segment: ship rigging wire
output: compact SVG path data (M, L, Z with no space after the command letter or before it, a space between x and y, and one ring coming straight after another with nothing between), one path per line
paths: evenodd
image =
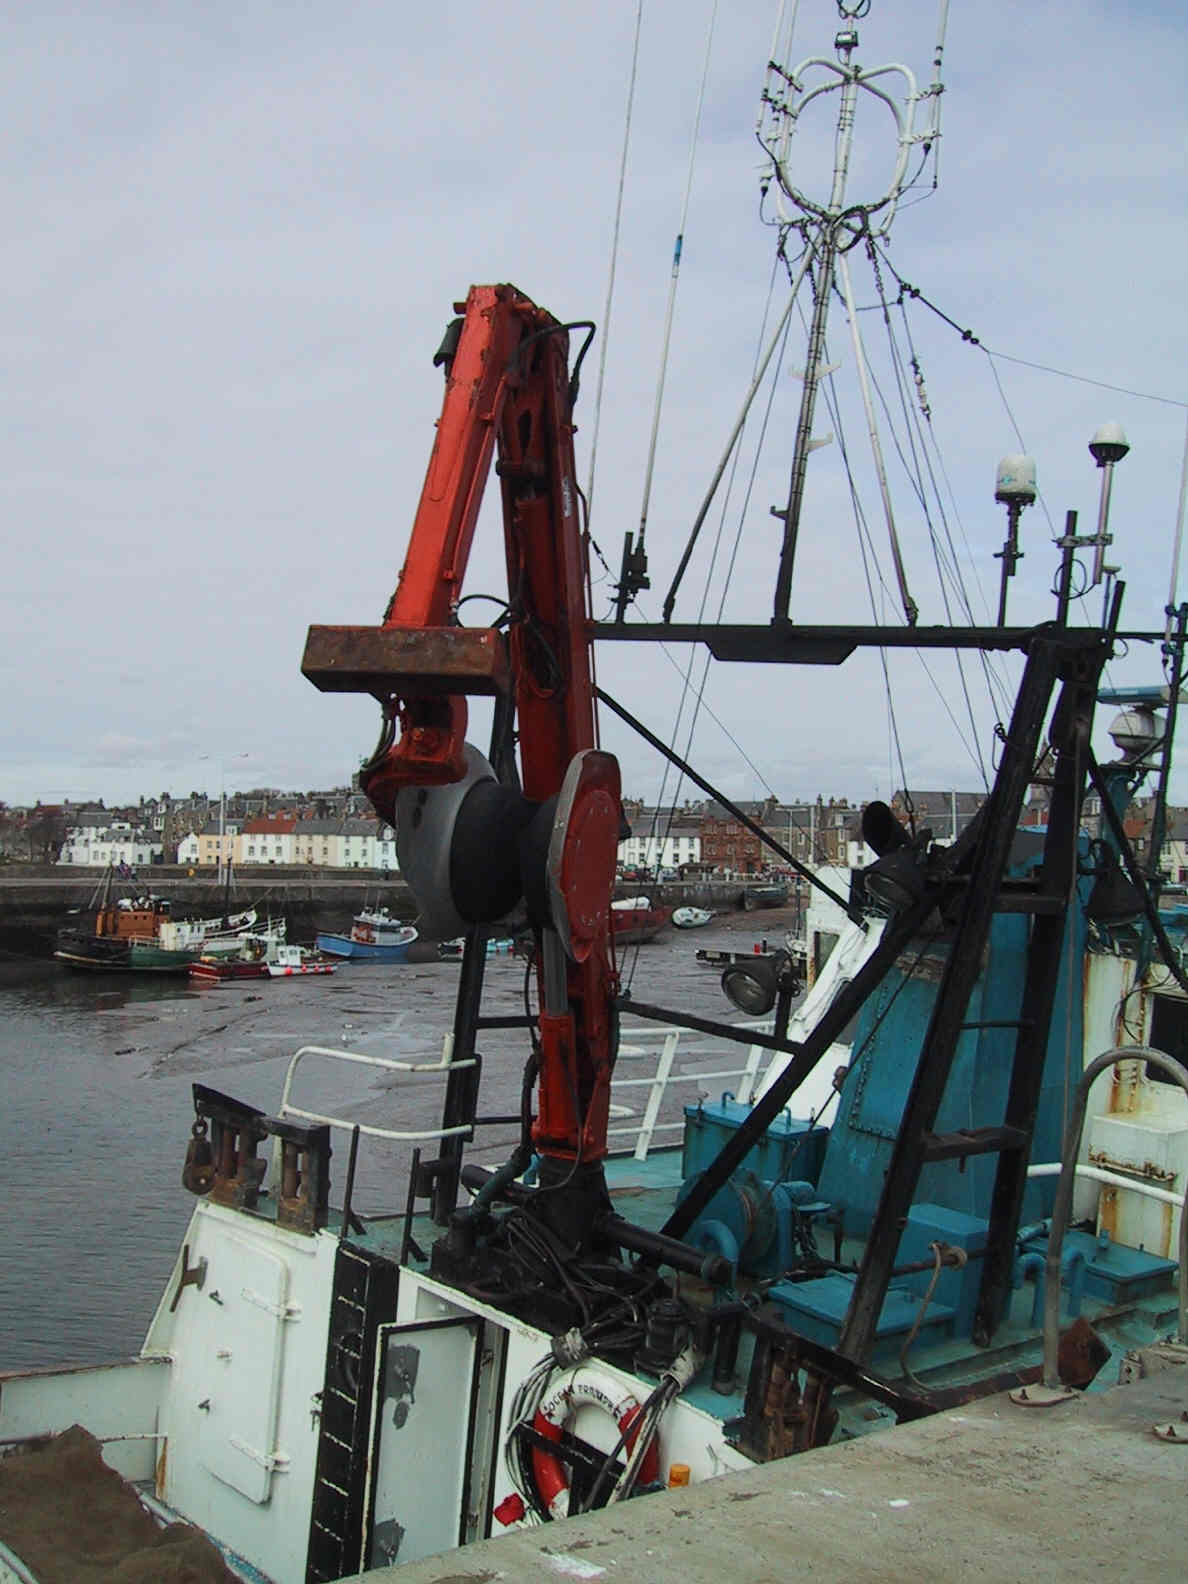
M646 464L637 545L639 551L643 550L663 403L664 391L685 233L693 186L702 115L708 78L717 13L717 0L713 0L707 31L703 67L690 144L688 167L680 220L674 247L650 438Z
M716 617L721 621L738 554L743 527L755 480L759 457L770 418L775 387L773 383L763 419L734 539L720 589ZM727 513L741 457L741 445L733 447L729 476L723 496L715 536L698 608L698 623L704 617L721 548ZM701 679L695 688L683 753L685 758L690 757L698 716L703 706L711 661L708 655L703 659ZM755 352L752 373L753 378L762 359L762 349L773 298L777 269L773 266ZM674 739L681 725L696 663L696 652L691 650L683 675L683 686L673 730ZM780 354L781 361L791 321L786 316ZM760 776L770 795L775 794L766 779ZM667 763L661 797L668 772Z
M637 0L631 63L626 104L623 136L603 320L603 329L592 418L592 432L586 492L586 517L588 525L590 507L593 501L600 420L610 336L611 319L618 259L629 150L636 89L644 0Z
M708 603L723 536L729 504L741 458L741 439L751 407L748 399L731 440L727 480L698 610L699 623ZM782 361L791 324L790 301L765 356L764 345L779 269L778 257L773 264L753 359L751 388L753 393L778 344L780 353L777 369ZM773 379L752 462L750 475L718 601L717 618L721 619L735 564L775 393ZM721 723L704 699L711 661L708 655L703 659L701 678L694 689L683 753L685 761L690 758L699 715L703 708L721 727ZM689 698L697 657L694 649L683 666L678 664L665 645L660 646L683 680L671 734L676 741ZM663 837L657 844L656 871L663 867L662 858L676 813L676 803L685 775L681 770L665 816ZM651 835L657 836L661 812L665 805L671 762L667 758L653 815ZM744 751L744 760L773 799L776 795L767 779ZM630 988L639 959L639 946L637 942L626 981ZM695 538L711 499L708 495L701 515L691 538ZM725 465L719 471L714 487L727 470ZM738 748L737 740L727 731L728 739Z
M915 298L963 339L985 353L1002 405L1021 446L1026 446L996 365L999 358L1056 374L1067 372L992 350L905 279L890 261L885 228L876 234L870 223L871 206L858 204L844 211L852 221L844 246L852 250L863 238L874 276L878 302L869 308L856 308L851 290L843 293L861 375L868 373L899 463L919 506L928 535L946 621L954 624L954 600L971 624L975 622L973 600L967 587L944 491L948 493L982 608L987 602L932 420L920 358L912 334L906 302ZM651 492L683 239L694 178L695 160L717 10L715 2L709 25L680 225L675 251L640 520L639 543L642 547ZM877 621L876 582L890 594L862 507L845 442L837 395L828 376L822 381L839 440L855 514L868 596ZM750 395L698 519L698 528L723 473L729 472L697 618L703 619L722 552L725 525L741 462L741 439L750 402ZM790 14L784 58L788 58L799 7L796 3L780 5L756 133L761 133L769 110L777 116L788 114L787 87L800 91L793 77L773 64L781 58L778 46ZM921 651L915 651L922 668L985 785L989 783L985 756L978 750L979 729L963 657L958 653L956 661L968 731L959 725L945 690ZM940 71L948 9L946 0L941 1L932 85L915 97L933 101L932 125L915 138L924 146L916 173L902 180L894 199L917 186L931 157L933 161L932 191L936 188L935 159L939 134ZM675 742L689 713L684 752L690 753L705 695L710 663L706 658L700 679L694 682L696 656L680 667L670 655L666 656L683 678L672 733ZM867 358L858 333L857 312L878 311L883 321L894 392L892 396ZM883 494L892 557L910 621L913 607L906 592L895 526L878 441L873 406L864 394L877 474ZM756 476L759 454L772 410L773 384L749 474L747 489L718 601L719 621L739 551L742 529ZM811 230L818 222L806 211L799 220L779 219L780 238L777 255L793 275L789 236L794 231L800 240L799 259L812 259ZM900 778L906 792L908 785L886 654L881 654L892 752L898 754ZM995 713L1002 715L1005 678L999 673L997 657L979 654L986 694ZM675 799L662 815L669 777L667 763L650 833L655 838L663 816L666 838L676 814ZM778 150L758 137L772 162L772 174L765 177L762 187L761 208L773 175L780 179ZM898 286L898 298L890 302L879 271L883 263ZM785 339L790 321L786 312L772 344ZM1142 392L1129 392L1187 409L1188 404ZM1069 374L1103 388L1123 391L1127 388ZM1188 497L1188 449L1186 445L1182 496ZM891 306L899 307L902 341L891 318ZM851 19L859 13L839 2L839 15ZM1054 539L1056 535L1046 500L1040 500ZM837 267L845 285L846 259L840 256ZM781 80L773 98L772 73L778 71ZM826 290L842 293L837 279L831 279ZM769 285L764 325L770 312L772 289ZM858 0L862 16L870 9L866 0ZM666 843L657 843L657 868Z

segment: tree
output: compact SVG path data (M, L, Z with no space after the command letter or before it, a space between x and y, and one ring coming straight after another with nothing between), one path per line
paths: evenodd
M38 805L31 814L25 828L25 837L31 861L51 864L57 862L66 839L66 821L62 808L55 806Z

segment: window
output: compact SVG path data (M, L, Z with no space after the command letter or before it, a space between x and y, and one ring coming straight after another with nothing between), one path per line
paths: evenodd
M1150 1044L1184 1065L1188 1065L1188 1001L1182 998L1156 994L1153 998ZM1152 1081L1162 1083L1176 1083L1173 1079L1160 1068L1149 1062L1145 1064L1145 1076Z
M825 962L836 945L839 937L837 933L828 931L814 931L813 938L813 951L814 973L819 973L823 967Z

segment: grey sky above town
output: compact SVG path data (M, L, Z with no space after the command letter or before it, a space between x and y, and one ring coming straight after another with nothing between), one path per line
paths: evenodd
M47 4L5 7L0 71L6 108L3 298L3 603L1 800L14 803L268 785L301 789L345 783L376 740L375 702L316 693L298 672L308 624L377 622L395 585L443 394L430 357L470 282L511 280L562 318L602 321L636 5L501 4ZM910 320L952 498L950 532L971 553L975 613L993 619L1004 519L992 496L998 457L1023 448L1036 454L1044 502L1025 514L1011 620L1050 617L1055 534L1070 506L1093 528L1100 482L1086 444L1100 422L1121 421L1133 449L1115 475L1111 554L1127 579L1124 626L1163 625L1188 402L1184 65L1188 24L1179 5L952 1L937 193L902 209L891 238L898 271L983 344L975 347L917 304ZM653 620L749 378L772 274L775 234L759 220L755 116L777 10L774 0L733 0L715 19L647 531L652 587L640 610ZM592 534L615 574L624 533L638 524L669 280L712 3L646 0L593 500ZM686 652L600 649L599 680L732 796L887 795L903 780L890 741L883 673L873 655L831 670L717 668L689 748L690 706L678 717ZM888 661L908 785L977 788L993 761L996 708L976 664L967 672L973 727L956 673L906 652ZM797 342L783 357L761 465L750 480L755 418L723 520L728 543L750 498L725 618L767 620L779 528L768 507L785 502L803 350ZM863 622L873 619L836 440L812 455L793 619ZM901 60L928 81L936 16L930 0L876 0L859 27L863 63ZM926 623L946 620L927 531L893 450L888 461L913 591ZM690 796L645 748L609 725L629 793ZM502 549L492 488L466 590L502 592ZM838 21L834 0L801 0L796 56L829 52ZM818 190L830 180L831 136L805 119L804 181ZM599 345L595 344L577 413L580 480L587 483ZM1158 651L1136 645L1110 668L1115 684L1160 681ZM987 357L985 348L1122 387L1107 391ZM676 618L697 616L708 558L697 558ZM839 382L854 372L841 312L829 336ZM885 138L855 168L855 196L888 164ZM866 494L872 536L888 566L877 496ZM865 456L857 408L844 429L852 455ZM595 613L607 612L611 578L598 566ZM884 333L873 311L861 317L875 357ZM858 301L876 302L856 253ZM899 620L892 600L879 596L878 619ZM1097 620L1100 590L1077 607Z

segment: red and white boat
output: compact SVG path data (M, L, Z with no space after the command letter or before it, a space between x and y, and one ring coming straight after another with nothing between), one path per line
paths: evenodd
M672 909L665 907L653 907L650 898L646 896L637 896L616 901L611 904L610 917L615 944L636 944L650 940L669 924L672 918Z
M237 980L267 978L269 961L279 960L277 954L285 945L286 926L283 919L278 923L258 932L245 932L240 938L238 948L232 953L208 950L189 965L189 977L192 984L211 984Z
M275 958L265 963L267 977L287 977L318 974L332 974L336 968L336 964L326 959L316 952L298 945L283 945L278 947Z
M247 937L242 950L233 957L203 957L191 964L189 972L191 982L197 984L212 984L233 981L334 972L334 965L317 952L295 944L287 944L281 939L261 935Z

